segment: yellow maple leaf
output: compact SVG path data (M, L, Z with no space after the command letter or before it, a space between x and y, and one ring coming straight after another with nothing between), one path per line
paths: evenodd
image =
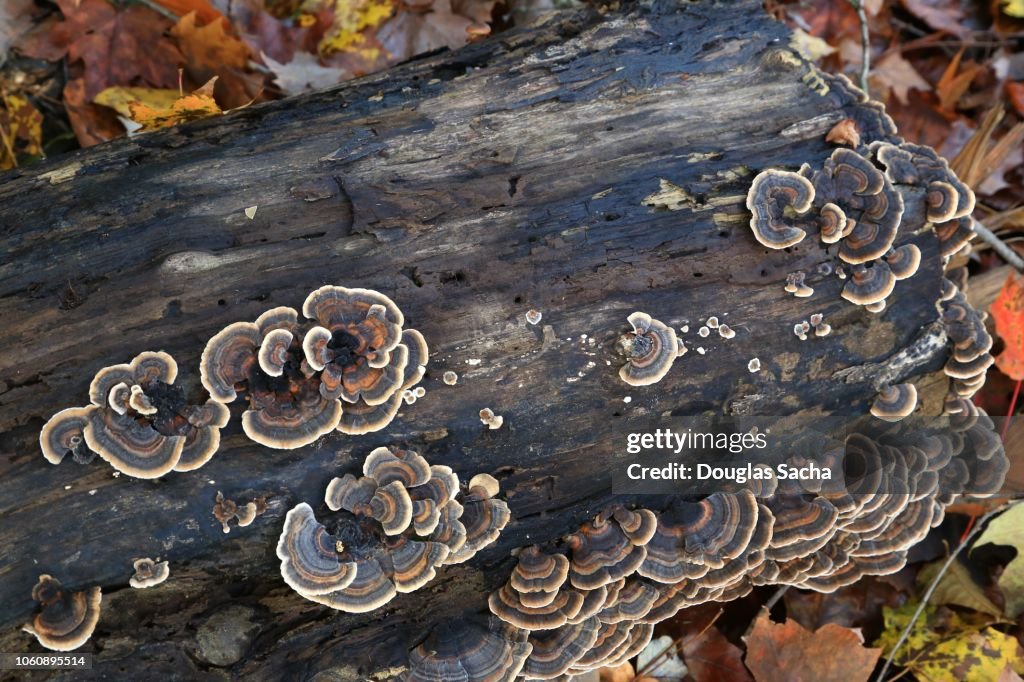
M155 109L164 109L172 107L175 101L181 97L182 93L175 89L163 89L136 87L109 87L100 92L94 99L94 103L114 109L124 117L131 118L130 104L142 104Z
M42 156L42 127L43 117L27 98L19 95L3 94L2 99L4 108L0 113L0 171L16 167L18 156Z
M321 53L326 55L335 52L353 52L369 60L376 59L381 51L377 48L368 46L366 32L376 28L390 18L394 10L394 3L390 0L333 0L329 3L333 12L334 18L331 28L322 38L318 47Z
M131 119L142 126L141 131L149 131L171 126L224 113L213 98L213 90L216 76L192 93L178 96L169 107L152 106L143 102L129 102L128 106Z
M1003 6L1003 12L1009 16L1017 18L1024 18L1024 0L1006 0Z

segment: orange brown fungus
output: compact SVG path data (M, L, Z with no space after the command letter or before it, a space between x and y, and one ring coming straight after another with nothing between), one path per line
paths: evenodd
M493 617L485 619L472 617L442 622L436 626L422 643L409 652L409 669L396 678L401 682L437 682L441 681L510 682L517 679L533 647L528 642L528 633L508 625Z
M635 386L646 386L660 381L668 372L679 353L679 345L674 329L642 312L633 312L627 319L633 331L622 336L618 342L618 351L627 358L627 363L620 368L619 376L625 383Z
M508 520L507 515L492 535L487 532L494 524L470 519L470 529L463 525L466 515L456 496L460 494L459 479L448 466L432 466L415 451L379 447L364 460L362 477L347 474L330 482L325 493L326 506L334 513L325 524L316 519L310 505L302 503L289 512L277 548L284 580L303 597L338 610L360 613L379 608L400 593L415 591L433 579L439 567L451 561L453 555L462 551L467 558L484 545L491 543ZM490 510L499 506L507 510L505 503L491 497L470 502Z
M32 598L41 604L42 610L22 630L34 635L41 645L48 649L56 651L71 651L83 645L91 636L98 622L101 602L101 588L97 586L81 591L70 591L65 589L57 579L45 574L40 576L32 591Z
M189 471L200 467L212 458L220 445L220 430L228 423L229 413L224 406L212 400L202 405L189 404L181 388L174 385L178 369L173 357L163 352L144 352L130 362L101 369L91 383L89 391L91 406L61 411L42 428L40 442L45 459L58 464L69 451L78 462L89 462L96 453L118 471L137 478L157 478L171 471Z
M404 315L388 297L372 290L325 286L308 295L302 311L311 322L300 322L298 312L288 307L275 308L260 316L255 323L240 322L230 325L209 340L201 364L202 382L216 402L231 403L244 390L249 404L242 418L243 431L254 441L276 449L292 449L307 445L336 429L354 436L383 429L398 413L403 389L412 387L423 377L428 359L427 343L416 330L403 330Z

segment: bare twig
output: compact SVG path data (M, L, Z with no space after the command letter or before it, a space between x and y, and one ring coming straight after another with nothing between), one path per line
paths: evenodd
M1019 272L1024 272L1024 260L995 234L976 219L972 219L974 229L976 233L980 238L991 246L996 253Z
M1005 503L991 510L978 519L976 524L969 534L964 537L947 559L931 582L913 615L887 658L883 667L874 682L882 682L893 663L897 653L906 641L914 625L921 616L942 578L950 568L961 552L984 527L986 522L995 515L1018 503L1018 501Z
M788 590L790 586L788 585L784 585L773 594L771 598L765 603L764 608L770 611L775 605L784 595Z
M866 14L863 5L863 0L849 0L857 12L861 30L862 60L860 75L860 87L866 94L868 91L868 76L870 68L870 53L869 32Z

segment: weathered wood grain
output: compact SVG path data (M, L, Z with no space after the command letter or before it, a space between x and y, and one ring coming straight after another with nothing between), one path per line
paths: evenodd
M433 621L485 606L485 595L507 577L510 548L560 537L611 500L609 468L625 460L622 440L632 419L667 413L863 413L875 392L870 380L838 382L836 371L885 359L906 346L934 319L940 264L932 235L915 236L925 255L920 274L899 285L886 313L876 316L840 300L841 280L810 275L815 296L799 300L782 293L786 273L827 260L817 243L771 253L750 237L743 201L751 176L765 167L820 163L830 152L824 133L843 116L877 117L839 87L822 96L803 81L811 70L785 48L788 35L752 2L742 6L656 2L603 15L588 11L427 59L327 92L248 109L220 119L111 144L0 177L0 538L0 651L38 650L34 640L16 629L34 612L29 592L38 574L49 571L70 586L103 585L105 606L97 633L83 649L98 655L93 677L151 678L356 679L403 662L406 649ZM114 477L106 464L49 466L38 453L38 429L56 410L83 403L93 373L145 350L165 350L177 357L188 393L200 398L197 363L206 339L232 321L251 320L272 305L300 305L306 293L324 283L375 288L392 297L432 346L426 397L404 410L386 431L363 437L330 436L297 451L277 453L246 441L234 416L219 454L203 469L150 482ZM370 448L401 443L465 475L488 471L499 477L515 518L496 544L466 565L446 568L430 586L364 616L341 615L301 599L280 581L274 547L285 511L302 500L317 504L330 477L357 470ZM688 352L656 386L635 389L620 382L612 343L636 309L679 327L689 322ZM271 508L250 527L223 534L211 511L217 489L239 501L267 494ZM222 616L245 643L236 663L211 666L204 627ZM133 557L170 559L172 578L156 590L127 588ZM799 343L791 327L817 311L836 329L830 337ZM646 206L663 178L685 189L689 198L673 211ZM698 321L716 314L738 332L733 340L695 337ZM490 432L476 418L485 405L506 418L504 428ZM524 323L529 308L544 312L540 326ZM456 387L440 382L447 368L461 375ZM746 362L757 355L766 369L752 376Z

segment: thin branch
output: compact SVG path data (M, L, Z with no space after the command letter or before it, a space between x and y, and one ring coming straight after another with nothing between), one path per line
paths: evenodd
M862 55L862 61L860 75L860 87L866 94L868 91L868 76L870 68L870 51L869 32L867 19L863 4L863 0L850 0L857 13L860 25L861 33Z
M1011 266L1019 272L1024 272L1024 260L995 234L976 219L972 219L973 227L978 236L992 247L995 252L1001 257Z
M772 596L765 604L763 608L764 608L770 611L784 595L789 589L790 585L785 585L777 590Z
M1007 502L991 510L979 518L974 528L957 546L944 563L928 587L912 617L904 629L899 639L888 656L884 665L874 682L882 682L893 663L897 653L906 641L914 625L921 616L942 578L950 568L961 552L984 527L989 519L1018 502Z

